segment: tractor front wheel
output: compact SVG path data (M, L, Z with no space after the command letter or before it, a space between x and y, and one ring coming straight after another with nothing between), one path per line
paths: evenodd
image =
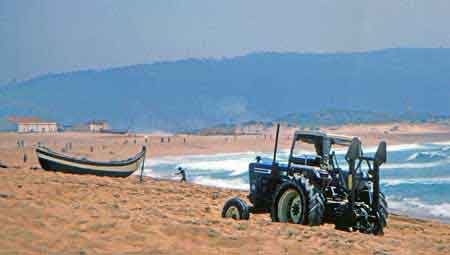
M276 222L291 222L297 224L311 225L312 226L322 224L325 207L325 203L323 194L309 182L309 180L303 177L299 177L293 180L285 182L279 186L274 196L271 214L272 220Z
M222 217L225 218L232 218L236 220L248 220L249 218L249 208L246 203L246 202L239 198L240 197L234 197L236 198L229 199L225 204L222 211Z

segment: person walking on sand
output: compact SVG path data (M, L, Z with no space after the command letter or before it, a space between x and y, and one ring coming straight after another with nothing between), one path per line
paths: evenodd
M186 172L185 171L182 167L178 167L178 173L177 171L176 175L181 175L181 179L180 182L187 182L186 176Z

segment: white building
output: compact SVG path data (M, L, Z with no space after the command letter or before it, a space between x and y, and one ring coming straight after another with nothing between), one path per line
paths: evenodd
M88 127L89 127L89 131L94 132L99 132L104 131L109 129L109 126L107 122L105 121L91 121L87 123Z
M24 133L27 132L56 132L58 131L57 124L56 122L31 122L29 123L25 122L23 123L18 123L18 132Z
M58 127L56 122L44 121L36 117L12 117L8 119L17 125L17 132L21 133L36 132L56 132L58 131Z

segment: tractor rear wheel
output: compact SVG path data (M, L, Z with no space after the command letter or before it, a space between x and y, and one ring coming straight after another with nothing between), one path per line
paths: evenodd
M387 224L387 220L389 216L388 207L388 205L384 194L380 192L379 203L379 214L381 218L381 222L384 228Z
M246 203L246 202L239 198L240 197L234 197L236 198L229 199L225 204L222 211L222 217L225 218L232 218L236 220L248 220L249 218L249 208Z
M387 220L389 216L388 207L388 203L387 203L385 195L381 192L380 191L379 200L379 206L378 213L381 221L380 222L383 228L384 227L387 225ZM371 204L369 198L369 193L368 189L366 189L361 192L360 201L366 203L370 208Z
M319 189L310 184L309 180L303 177L298 177L298 178L285 182L280 185L275 193L271 213L271 217L274 222L291 222L297 224L311 225L312 226L322 224L325 207L325 198Z

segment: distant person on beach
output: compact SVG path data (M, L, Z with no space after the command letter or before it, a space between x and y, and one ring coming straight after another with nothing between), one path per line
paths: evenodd
M181 179L180 182L187 182L186 175L186 174L185 170L181 167L178 168L178 173L177 171L176 175L181 175Z
M18 140L17 143L18 148L24 148L24 141L22 140Z

